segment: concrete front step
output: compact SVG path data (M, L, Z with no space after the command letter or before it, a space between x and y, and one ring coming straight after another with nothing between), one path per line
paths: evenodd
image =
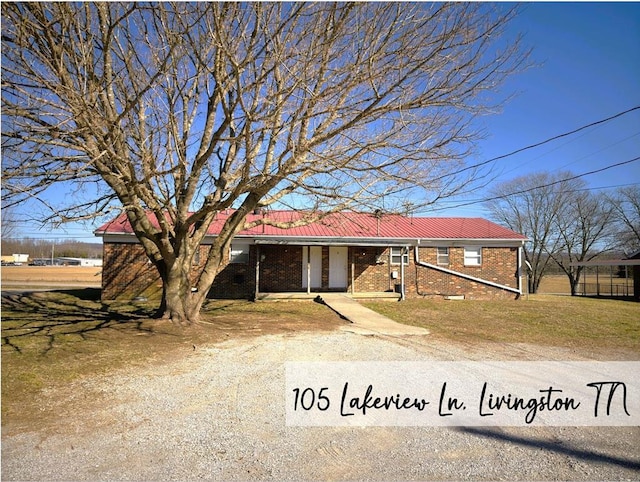
M341 329L361 334L408 335L425 335L430 334L428 330L421 328L398 323L378 313L363 306L353 299L341 293L321 293L319 296L325 304L349 321L350 325L344 327Z

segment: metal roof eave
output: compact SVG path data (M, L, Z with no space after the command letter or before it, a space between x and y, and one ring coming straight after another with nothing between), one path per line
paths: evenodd
M262 245L269 244L294 245L375 246L387 247L392 246L419 246L424 247L447 246L451 247L469 245L521 247L526 240L509 238L419 238L357 237L285 236L236 235L235 240L243 240ZM120 232L102 232L94 231L95 236L100 236L105 240L109 238L118 242L136 242L137 238L134 233ZM204 245L212 239L215 235L207 235L203 241Z
M242 236L236 236L236 239L241 239L252 240L256 244L320 245L377 246L421 246L425 247L440 246L462 246L466 244L490 246L498 246L519 247L523 245L526 240L520 239L486 238L392 238L386 237L382 238L378 237L373 238L369 237L324 237L272 236Z

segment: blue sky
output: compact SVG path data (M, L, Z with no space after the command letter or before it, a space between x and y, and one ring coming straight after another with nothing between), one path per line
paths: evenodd
M480 144L478 156L472 163L496 157L614 115L640 105L640 3L552 3L523 3L522 11L510 27L513 32L523 32L526 45L533 47L533 59L538 65L511 79L504 88L516 95L504 107L500 114L480 119L488 137ZM539 171L569 170L577 174L599 169L640 156L640 109L615 120L508 158L493 163L494 172L501 181ZM640 182L640 160L632 163L583 178L591 188ZM449 210L443 208L482 198L482 192L464 199L446 203L434 210L433 215L487 216L486 212L479 203Z
M534 48L532 61L540 64L512 78L505 86L506 91L517 95L507 103L500 114L481 118L480 122L488 137L479 144L478 154L468 162L474 163L499 156L614 115L640 105L640 3L528 3L522 5L522 11L510 27L511 34L523 32L525 44ZM577 134L493 163L493 172L501 181L539 171L570 170L577 174L599 169L640 156L640 109L615 120L583 131ZM592 189L640 182L640 160L629 164L583 178ZM87 241L100 241L91 234L95 226L70 226L63 230L40 229L27 225L19 227L21 235L37 238L80 239ZM483 198L483 192L437 206L435 210L420 214L439 216L488 216L480 203L459 207L454 206Z

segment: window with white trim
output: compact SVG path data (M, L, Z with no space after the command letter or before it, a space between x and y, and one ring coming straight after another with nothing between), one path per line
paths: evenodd
M249 244L244 244L232 243L230 250L230 264L248 264L249 260Z
M437 252L437 264L439 265L448 266L449 264L449 248L447 247L438 247L436 248Z
M480 266L482 263L482 247L464 247L464 266Z
M391 250L391 264L399 265L402 261L404 265L409 265L409 255L408 250L405 250L404 254L401 252L406 248L392 247Z

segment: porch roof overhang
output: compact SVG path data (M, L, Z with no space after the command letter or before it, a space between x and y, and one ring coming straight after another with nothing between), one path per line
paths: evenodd
M401 247L411 245L416 241L411 239L397 238L357 238L335 237L271 237L245 237L238 236L234 239L239 240L245 239L257 245L291 245L314 246L378 246L382 247L395 246Z
M233 241L259 245L288 245L311 246L343 246L366 247L454 247L472 246L493 247L521 247L525 242L520 239L469 238L422 238L400 237L347 237L305 236L237 235ZM135 235L131 233L99 233L105 242L124 243L135 243L139 242ZM211 244L215 236L206 236L202 244Z
M315 246L345 246L368 247L437 247L451 247L471 245L490 247L494 246L507 247L519 247L525 244L523 240L494 239L482 238L443 238L437 239L374 237L314 237L282 236L278 237L270 236L236 236L235 241L245 240L257 245L292 245Z

